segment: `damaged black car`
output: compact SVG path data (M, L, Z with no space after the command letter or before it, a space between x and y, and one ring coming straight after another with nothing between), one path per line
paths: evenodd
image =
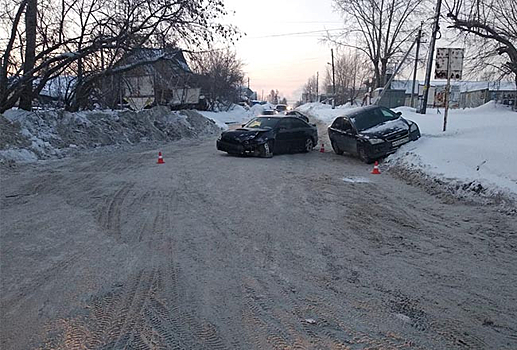
M240 128L233 130L224 131L216 142L217 149L233 155L254 155L268 158L280 153L305 152L311 151L318 142L317 130L315 126L307 123L295 117L279 116L260 116L251 120Z
M401 112L395 112L387 108L378 106L368 106L349 110L343 115L335 119L328 129L328 133L332 147L335 153L340 155L345 153L356 155L364 162L368 163L387 155L393 153L402 145L418 139L421 135L418 125L414 122L406 119L401 116Z

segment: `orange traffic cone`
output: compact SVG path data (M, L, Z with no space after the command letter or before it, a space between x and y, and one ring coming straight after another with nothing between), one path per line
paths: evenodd
M378 161L375 161L373 170L372 170L371 174L381 174L381 173L378 166Z
M157 164L164 164L164 160L163 159L162 154L163 153L159 152Z
M320 149L321 154L322 153L326 152L325 151L323 142Z

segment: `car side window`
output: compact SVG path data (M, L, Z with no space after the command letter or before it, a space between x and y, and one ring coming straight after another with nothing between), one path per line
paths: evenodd
M307 127L306 123L305 123L302 121L298 119L293 119L292 121L291 119L291 123L292 123L294 128L303 128Z
M284 118L286 119L282 119L278 124L278 128L281 129L290 129L292 128L291 119L289 118Z
M350 131L352 130L352 126L349 120L345 119L343 119L343 125L342 130L345 131Z
M338 118L333 122L332 127L333 128L338 130L342 130L343 124L343 118Z

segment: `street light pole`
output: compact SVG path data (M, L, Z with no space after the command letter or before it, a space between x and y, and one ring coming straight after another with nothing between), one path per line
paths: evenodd
M331 49L332 68L332 72L333 90L333 97L332 108L335 108L336 89L335 86L335 75L334 58L333 49Z
M319 83L319 71L317 72L316 81L316 97L317 101L315 102L319 102L319 89L318 91Z
M439 21L441 6L441 0L437 0L434 24L433 26L433 30L430 43L427 64L425 81L423 89L423 98L421 107L418 113L426 114L426 110L428 98L429 89L430 85L430 81L435 44L437 33L439 29Z
M415 63L413 75L413 79L411 96L410 105L413 109L414 106L414 102L415 90L417 71L418 68L419 52L421 41L422 29L423 21L420 26L420 27L417 38L417 42L415 58Z

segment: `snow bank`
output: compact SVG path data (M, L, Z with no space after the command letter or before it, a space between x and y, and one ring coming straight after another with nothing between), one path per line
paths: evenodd
M210 111L197 111L206 118L207 118L215 122L217 126L224 130L228 129L228 125L233 124L242 124L246 122L254 116L251 110L247 110L243 107L239 105L234 105L227 111L212 112Z
M257 104L253 106L247 110L243 107L238 105L234 105L227 111L210 112L208 111L198 111L201 115L214 121L220 128L224 130L228 129L228 125L235 124L243 124L247 122L251 119L262 114L266 110L274 109L274 105L267 103L263 105Z
M405 145L396 153L387 158L387 164L391 167L398 167L402 166L408 170L423 172L428 177L437 179L454 187L464 192L472 191L482 196L491 197L502 196L517 197L517 138L515 134L517 127L517 113L513 112L504 106L492 102L477 108L461 110L450 110L447 123L447 131L443 133L443 114L438 114L435 110L431 110L425 115L417 114L414 109L403 107L395 109L402 112L404 117L416 121L421 130L422 137L419 141Z
M349 104L341 106L337 106L333 110L331 105L320 103L309 103L298 107L296 109L303 113L307 114L315 118L320 120L326 124L330 125L335 118L343 114L343 110L349 110L354 108L358 108L358 106L352 106Z
M385 162L389 169L413 183L428 187L434 187L431 191L452 193L457 197L479 200L481 197L485 202L517 201L517 114L506 107L491 102L478 108L449 111L447 131L443 133L443 109L439 115L436 110L429 109L426 115L417 114L413 108L403 107L393 109L402 112L403 117L415 121L419 126L423 136L417 141L404 145L394 154L388 157ZM310 103L297 108L328 124L343 112L343 108L353 108L348 106L334 108L319 103Z
M221 131L214 122L204 117L195 111L172 111L165 107L156 107L151 109L136 112L132 111L86 111L74 113L58 110L35 111L31 112L14 109L9 110L0 116L0 163L25 162L31 162L36 160L64 156L66 152L72 149L85 149L111 145L131 144L150 141L160 141L164 142L186 138L192 138L216 135Z

